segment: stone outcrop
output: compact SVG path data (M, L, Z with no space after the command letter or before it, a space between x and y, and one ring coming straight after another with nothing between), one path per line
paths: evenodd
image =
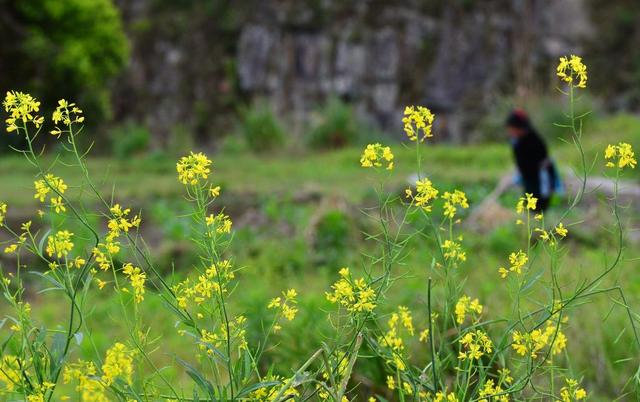
M139 96L146 113L156 132L166 131L176 121L205 130L200 133L206 138L218 134L207 131L209 120L229 107L219 98L229 97L246 102L259 97L268 99L276 112L288 120L290 130L302 132L310 115L327 98L334 96L353 103L359 115L385 131L398 132L400 114L405 104L427 104L439 114L440 132L454 141L464 141L470 136L478 119L499 95L515 93L525 97L537 82L549 82L551 68L558 55L580 50L580 44L592 34L586 0L491 0L479 2L451 1L425 2L416 0L394 1L365 0L357 1L320 0L262 0L230 3L218 14L193 14L201 10L197 7L172 10L189 19L179 34L133 35L134 57L122 85L134 96ZM123 0L121 5L130 31L141 18L149 20L150 6L146 0ZM225 22L222 12L236 11L230 29L219 29ZM194 105L199 105L201 114L194 113ZM235 66L232 73L222 63Z

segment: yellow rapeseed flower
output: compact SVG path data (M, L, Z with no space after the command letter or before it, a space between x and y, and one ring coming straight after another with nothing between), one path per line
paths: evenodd
M0 203L0 227L4 226L4 222L6 217L8 207L6 203Z
M384 162L386 165L386 169L389 170L393 169L394 165L393 161L394 157L393 153L391 152L391 148L387 146L383 146L379 143L367 145L362 154L360 160L361 166L366 168L373 167L382 167Z
M28 94L16 91L8 91L3 102L3 107L10 117L6 119L7 129L6 127L7 132L17 131L20 128L24 128L27 122L33 123L36 128L40 127L44 121L44 118L36 114L39 110L40 106L40 102ZM19 122L23 122L21 126L17 126Z
M483 310L483 306L479 302L477 298L472 300L468 295L462 295L457 302L455 308L456 322L461 325L465 320L467 313L474 313L480 315Z
M460 262L466 261L466 252L462 248L461 243L447 239L442 244L443 254L445 259L448 259Z
M71 240L73 233L66 230L62 230L55 233L47 238L47 244L46 251L49 256L59 258L66 257L71 250L72 250L74 245Z
M586 399L587 393L584 389L580 387L578 382L575 379L565 378L566 386L562 387L560 393L560 400L563 402L572 402L580 400Z
M445 192L442 197L445 201L444 206L444 215L450 219L453 219L457 211L456 205L461 207L465 209L470 207L469 206L465 193L459 190L455 190L452 192Z
M586 88L587 78L587 67L583 63L581 57L573 55L569 57L564 56L559 58L559 63L557 67L557 76L563 81L578 88Z
M147 277L145 273L138 267L133 266L131 263L126 263L123 267L123 273L129 278L132 287L134 291L134 296L136 303L141 303L144 299L145 287L144 287Z
M190 155L182 157L176 164L176 168L178 175L178 180L183 184L188 185L186 184L194 185L198 184L200 180L206 180L210 172L210 167L212 163L203 153L195 153L191 152Z
M538 201L536 197L533 197L533 194L527 193L526 192L525 197L520 197L520 198L516 206L516 212L519 214L523 213L526 210L535 210L537 206L537 201ZM536 214L536 218L537 220L537 216Z
M274 331L277 332L282 328L279 324L279 318L282 317L289 321L293 320L298 312L298 308L296 307L297 301L297 291L294 289L288 289L287 291L283 291L281 297L276 297L271 300L268 305L269 309L278 309L278 314L276 317L276 321L274 324Z
M502 267L499 268L499 272L502 278L506 278L506 277L510 272L514 272L518 274L522 273L522 268L526 265L528 261L528 255L521 250L518 251L511 253L509 257L510 266L509 269Z
M333 292L326 294L327 300L345 307L348 311L353 313L364 312L371 312L376 306L374 302L376 297L376 293L366 282L363 278L353 279L348 268L344 268L340 270L341 278L332 285Z
M414 195L411 189L405 189L406 197L412 199L415 205L422 208L427 212L431 212L432 207L430 204L431 201L437 198L439 191L434 187L432 183L429 179L425 178L416 181L416 194Z
M604 156L607 161L606 166L609 167L616 167L616 166L620 169L627 167L636 168L637 162L632 146L627 143L621 142L617 145L608 145L605 151Z
M418 141L418 139L422 142L426 138L432 137L432 125L436 116L428 108L421 106L407 106L404 111L404 116L402 120L404 127L404 131L411 141Z
M111 385L115 380L119 378L130 384L132 380L133 370L133 359L134 351L128 349L124 344L117 342L111 348L107 350L105 359L102 368L103 375L102 379L107 386Z
M59 138L62 133L71 129L61 130L57 124L62 123L65 127L70 127L74 123L80 123L84 122L83 111L77 107L75 103L70 103L64 99L58 100L58 105L52 115L52 120L56 127L54 130L50 131L50 134L57 136Z

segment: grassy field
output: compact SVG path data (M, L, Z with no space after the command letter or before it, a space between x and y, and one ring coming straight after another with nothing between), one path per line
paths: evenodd
M359 167L360 149L351 148L327 153L257 156L249 154L213 155L213 178L224 188L219 207L225 204L238 229L229 254L234 256L242 285L233 291L233 309L256 320L248 336L256 339L262 331L258 320L269 316L265 302L290 286L300 290L300 317L278 334L277 347L267 352L270 362L279 367L295 367L332 333L331 323L317 316L330 308L325 296L340 267L349 265L358 272L365 259L361 253L375 250L375 245L366 242L362 233L371 229L371 222L360 211L374 205L376 181L371 172ZM175 162L169 158L144 156L124 161L100 158L90 159L90 167L104 194L117 193L116 201L143 210L143 234L147 236L158 264L176 280L189 271L194 262L188 242L191 228L175 215L187 214L182 201L183 187L175 180ZM567 332L572 365L570 370L598 400L615 398L639 364L631 340L628 319L617 294L605 294L571 312ZM486 306L487 314L496 319L513 315L513 304L497 274L498 267L504 264L509 252L521 246L524 234L513 218L479 231L468 231L464 238L469 258L457 274L467 293L479 298ZM424 152L423 166L428 176L443 190L461 188L467 192L473 209L513 165L507 144L484 144L467 146L429 145ZM614 223L604 204L598 214L587 208L578 209L566 218L572 233L562 252L565 258L560 279L568 292L587 278L595 277L611 258L615 237L610 231ZM417 321L424 323L427 277L439 278L430 268L429 240L416 239L407 245L407 256L397 268L397 279L389 305L415 305ZM123 307L108 287L83 302L92 307L89 319L100 327L86 326L85 332L92 333L93 342L80 342L76 355L87 357L97 355L116 339L126 339L124 324L118 321ZM18 156L0 157L0 198L10 205L9 222L18 222L34 215L37 204L32 195L33 169ZM638 119L624 115L596 122L584 141L588 165L596 160L592 174L601 174L602 151L608 142L627 140L640 147ZM172 321L154 319L162 303L158 298L146 297L143 318L151 324L150 338L156 339L153 357L159 366L167 365L166 374L177 382L187 383L186 375L169 367L182 343ZM606 284L622 286L632 307L640 307L640 282L638 278L637 245L629 243L624 261ZM386 191L401 194L414 170L415 149L395 144L396 169L384 179ZM58 323L67 311L52 302L56 296L33 284L32 294L34 317L48 324ZM551 139L552 153L561 166L568 169L580 163L573 145ZM82 181L74 169L58 165L54 171L68 182L75 197L85 197L85 190L72 186ZM374 361L356 368L383 383L383 374ZM551 296L533 290L523 302L534 307ZM540 275L540 281L550 281L543 269L551 262L541 256L532 275ZM511 210L519 194L511 192L500 201ZM424 348L414 344L412 353L419 362L426 359ZM637 226L637 217L628 214L624 221ZM410 223L418 228L425 225L417 217ZM637 171L626 177L635 181L639 177ZM551 220L559 214L560 207L549 214ZM605 200L593 196L596 204Z

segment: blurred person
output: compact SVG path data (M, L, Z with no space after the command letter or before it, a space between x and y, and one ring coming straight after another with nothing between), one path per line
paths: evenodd
M505 124L511 141L514 157L518 172L514 181L522 185L525 193L529 193L538 199L537 206L537 212L546 210L554 193L562 191L559 176L553 162L550 158L547 147L544 141L534 128L527 113L521 109L514 109L507 118Z

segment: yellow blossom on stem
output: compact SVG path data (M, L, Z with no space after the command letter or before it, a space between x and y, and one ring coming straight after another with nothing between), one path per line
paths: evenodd
M206 180L210 172L210 167L212 163L203 153L195 153L191 152L190 155L182 157L176 164L176 168L178 175L178 180L183 184L188 185L186 184L194 185L198 184L200 180Z
M361 166L366 168L373 167L382 167L385 162L386 164L386 169L389 170L393 169L394 163L393 161L394 157L393 153L391 152L391 148L387 146L383 146L379 143L367 145L362 154L360 160Z
M111 385L118 378L119 378L130 384L132 380L133 370L133 359L134 351L127 349L125 345L121 343L116 343L106 352L106 356L102 368L103 375L102 379L106 385Z
M492 353L493 347L493 343L485 332L481 330L474 330L466 333L459 341L461 348L458 357L461 360L478 360L483 356Z
M404 111L404 116L402 120L404 127L404 131L411 141L418 141L418 138L421 142L425 139L433 136L432 131L432 125L436 116L428 108L421 106L407 106Z
M27 122L33 123L36 128L40 127L44 121L44 118L36 114L39 110L40 106L40 102L28 94L17 91L8 91L3 102L4 111L9 114L9 118L6 119L7 129L6 127L7 132L12 132L24 127ZM18 122L22 122L23 126L18 126Z
M461 243L457 242L447 239L442 244L442 248L444 252L443 254L445 259L449 259L457 261L462 262L466 261L466 252L462 248Z
M569 57L564 56L559 58L559 63L557 67L557 76L563 81L574 87L581 88L586 88L587 78L587 67L583 63L581 57L573 55Z
M4 222L6 217L7 211L8 208L6 203L0 203L0 227L4 226Z
M64 180L52 174L46 174L43 179L40 179L34 182L35 192L34 198L39 200L41 202L45 202L46 197L50 194L50 199L51 207L58 213L67 211L64 205L63 199L60 195L65 193L68 187L64 181Z
M74 234L66 230L61 231L57 231L54 235L50 235L47 239L47 244L46 251L49 256L52 257L54 256L58 258L66 257L71 250L72 250L74 245L71 241L72 235Z
M522 269L528 262L528 255L521 250L511 253L509 257L510 266L509 269L502 267L499 268L499 272L502 278L506 278L506 277L510 272L514 272L521 275Z
M560 237L566 237L568 233L568 229L565 228L562 222L560 222L556 227L554 230Z
M232 226L232 221L229 216L222 213L216 215L210 214L205 220L207 226L215 226L216 233L221 234L230 233Z
M632 146L627 143L621 142L616 145L608 145L605 151L605 158L607 161L606 166L609 167L616 167L616 166L620 169L627 167L635 168L637 165L637 161Z
M472 300L468 295L462 295L457 302L455 308L456 322L461 325L465 320L467 313L474 313L480 315L483 310L483 306L479 302L477 298Z
M340 270L341 278L332 285L333 292L326 294L327 299L332 303L338 304L346 308L350 312L354 313L361 312L371 312L375 307L375 302L376 293L366 282L363 277L355 280L351 276L348 268L344 268Z
M519 214L523 213L526 210L535 210L537 206L537 201L538 201L536 197L533 197L533 194L527 193L526 192L525 197L520 197L520 198L516 206L516 212Z
M67 130L63 130L58 127L59 123L67 127L74 123L80 123L84 122L83 111L77 107L75 103L70 103L63 99L58 101L58 105L52 115L52 120L56 128L49 133L56 136L59 138L62 133Z
M564 333L552 323L550 321L544 329L535 329L527 333L522 333L518 331L514 331L512 335L513 341L511 345L515 352L522 356L528 355L532 358L536 358L539 352L548 346L550 347L551 355L556 355L562 352L566 347L567 339Z
M587 393L584 389L580 387L578 382L575 379L565 378L566 386L562 387L560 393L560 400L563 402L571 402L586 399Z
M431 201L437 198L439 191L433 187L432 183L429 179L425 178L426 179L416 180L416 194L414 195L412 189L405 189L406 197L412 199L415 205L422 208L427 212L431 212L432 207L430 204Z
M452 192L445 192L442 197L445 201L444 206L444 215L450 219L453 219L457 211L457 205L465 209L470 207L469 206L465 193L459 190L455 190Z
M134 295L136 303L140 303L144 300L144 296L145 290L144 286L147 278L146 274L138 267L133 266L131 263L126 263L123 267L123 273L130 279L131 285L134 290Z
M274 324L274 332L280 331L281 327L278 321L280 317L284 317L286 320L291 321L293 320L298 312L298 308L296 307L297 301L297 291L294 289L290 289L282 292L282 296L273 298L269 303L268 306L269 309L278 309L278 314L276 317L276 321Z

